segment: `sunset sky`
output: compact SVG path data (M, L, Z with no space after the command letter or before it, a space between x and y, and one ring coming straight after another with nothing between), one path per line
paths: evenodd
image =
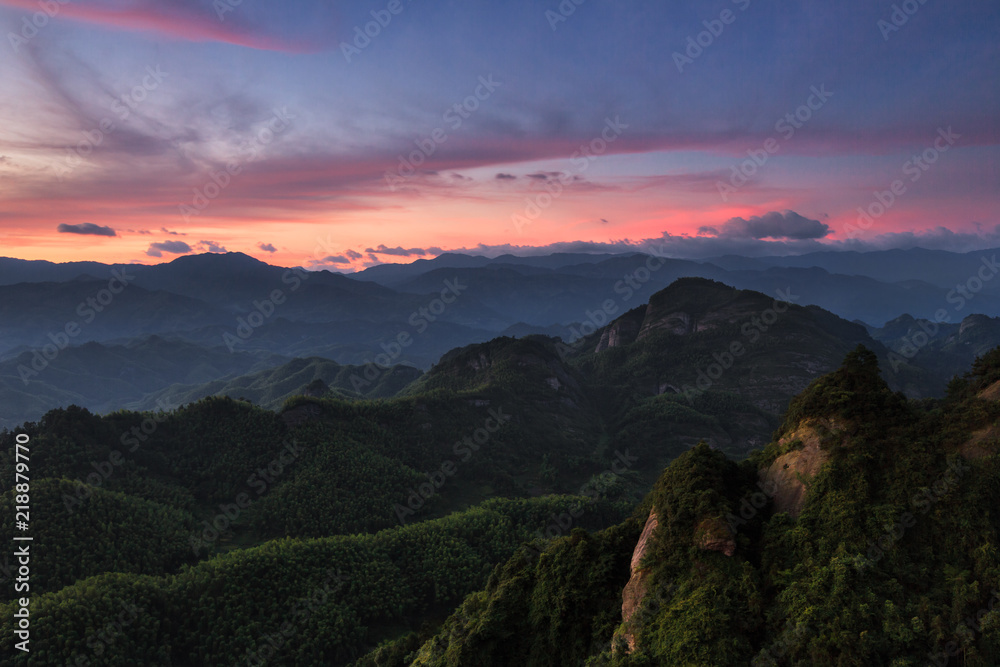
M652 2L581 0L519 2L375 0L364 2L232 0L0 0L0 256L58 261L163 262L187 253L241 251L274 264L346 271L460 250L483 254L627 250L652 241L682 257L920 246L958 250L1000 246L1000 6L997 2L925 0L768 3L758 0ZM877 215L858 228L859 206Z

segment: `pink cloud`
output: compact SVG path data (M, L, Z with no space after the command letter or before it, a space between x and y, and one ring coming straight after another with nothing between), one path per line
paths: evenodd
M254 33L249 29L238 27L234 21L220 21L214 11L196 14L185 11L171 11L168 2L149 2L126 8L104 7L73 2L65 4L57 4L59 10L54 19L64 18L120 30L153 32L176 39L195 42L219 42L263 50L301 53L317 50L308 45L290 42ZM0 0L0 5L33 13L39 12L40 8L36 0Z

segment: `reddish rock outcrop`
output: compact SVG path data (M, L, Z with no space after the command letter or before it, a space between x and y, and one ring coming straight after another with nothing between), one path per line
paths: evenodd
M831 431L837 431L837 425L833 420L823 419L818 421L808 420L799 425L796 430L782 438L779 442L784 445L798 440L803 443L802 448L786 453L779 457L765 470L761 470L759 474L762 484L762 488L773 489L774 512L786 512L793 517L797 517L805 502L807 484L829 458L829 453L821 448L821 428Z
M700 549L720 552L730 557L735 553L736 545L732 532L724 519L718 517L703 519L695 529L695 543Z
M648 551L650 538L658 525L658 518L654 507L648 518L638 542L634 550L631 562L631 577L623 591L622 617L625 629L620 635L627 642L629 653L635 649L636 641L634 632L628 626L629 622L635 613L640 607L647 591L649 574L648 570L640 567L641 561Z

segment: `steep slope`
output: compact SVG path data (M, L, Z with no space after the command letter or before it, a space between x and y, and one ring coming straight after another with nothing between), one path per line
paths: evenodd
M702 440L738 458L768 442L791 398L817 377L836 368L843 356L860 342L879 348L860 325L845 321L821 309L786 303L776 296L735 289L708 279L684 278L653 295L648 305L630 310L595 333L559 347L574 368L587 378L610 431L615 434L611 445L617 449L629 443L647 461L647 471L658 470L683 451Z
M982 358L964 378L953 383L947 400L914 403L891 391L880 376L876 355L861 347L849 354L838 370L819 379L793 401L785 420L769 447L738 466L701 444L671 463L631 520L616 529L634 537L619 543L580 534L553 540L531 569L521 556L510 561L418 650L379 665L499 665L507 655L534 665L778 665L883 665L962 664L985 667L1000 660L1000 523L989 509L1000 504L1000 438L990 437L986 449L967 459L961 453L970 434L1000 422L1000 349ZM782 460L804 471L791 455L811 450L820 454L796 480L802 493L790 503L779 498L787 481L769 477ZM590 614L553 634L545 632L562 612L557 605L537 606L533 600L558 598L562 595ZM574 571L572 582L554 590L542 572ZM592 568L575 569L576 545L587 543ZM569 649L540 657L539 643L562 641ZM615 631L596 622L614 611L622 621ZM620 586L621 596L606 596L612 586ZM609 563L616 563L613 577L605 575Z
M554 340L539 336L530 336L522 339L498 338L488 343L457 349L444 356L438 365L405 390L407 395L434 394L441 391L456 392L456 398L485 416L490 409L509 415L510 435L501 438L483 451L505 475L511 475L497 488L518 489L530 495L547 491L574 492L593 475L605 470L617 455L606 447L605 427L592 400L586 380L559 357ZM521 447L518 442L545 443L533 449Z

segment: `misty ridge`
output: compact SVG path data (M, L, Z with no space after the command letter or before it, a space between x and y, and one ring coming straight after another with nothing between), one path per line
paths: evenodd
M213 664L235 654L249 664L440 665L580 662L627 665L674 664L702 654L699 664L769 664L787 655L813 655L831 625L801 622L812 608L865 610L875 596L905 609L911 634L897 628L888 644L861 643L823 650L861 656L927 654L937 663L964 650L995 654L991 602L974 585L956 611L946 564L964 563L977 581L989 581L988 566L943 536L963 531L990 541L997 527L966 510L990 503L1000 407L1000 318L978 312L995 301L993 252L916 251L683 261L654 254L477 257L452 254L408 265L383 265L353 276L269 265L238 253L191 256L154 266L73 265L0 259L3 326L1 471L12 479L23 449L32 452L32 510L44 519L31 546L34 646L48 654L158 664ZM776 575L783 563L818 553L854 584L850 596L795 596L800 586L818 586L827 569L799 568ZM925 581L936 601L922 602L886 583L886 571ZM959 623L968 649L924 630L936 622ZM85 655L48 640L65 632L87 636ZM3 641L22 639L13 625L3 625ZM24 617L26 606L9 596L3 603ZM888 624L905 612L879 607ZM844 488L864 509L844 505ZM12 512L21 493L5 491Z
M767 294L799 305L818 307L865 328L870 344L884 345L891 381L912 396L940 396L948 380L998 340L1000 323L988 314L1000 312L1000 284L993 250L963 254L915 249L866 253L821 253L799 256L754 258L729 256L696 262L640 253L617 255L556 254L536 257L446 255L409 264L377 266L350 276L272 266L238 253L182 257L162 265L117 267L93 263L58 264L0 259L0 378L6 409L0 419L7 428L39 417L48 409L74 403L100 411L150 406L170 388L190 399L220 393L235 396L261 373L272 372L296 359L316 358L325 370L282 392L267 392L264 402L271 406L314 380L336 384L353 395L387 395L380 385L390 371L411 379L430 368L449 350L507 335L518 337L534 334L556 337L570 350L680 278L696 276Z

